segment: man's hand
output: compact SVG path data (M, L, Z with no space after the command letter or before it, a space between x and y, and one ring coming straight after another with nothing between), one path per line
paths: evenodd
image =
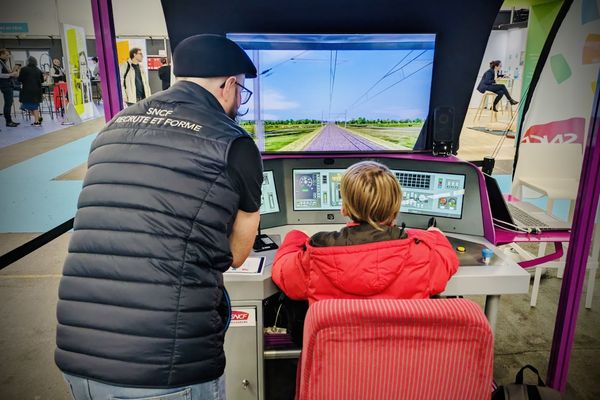
M9 76L15 78L19 76L19 71L14 71L10 73L9 72Z
M229 239L231 252L233 257L232 267L236 268L242 265L250 253L256 236L260 220L260 215L259 210L253 213L249 213L239 210L238 210Z

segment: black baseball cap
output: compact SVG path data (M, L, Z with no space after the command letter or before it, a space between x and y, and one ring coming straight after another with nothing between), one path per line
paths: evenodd
M189 37L182 41L175 49L173 56L173 72L176 77L205 77L232 76L244 74L246 78L254 78L258 75L256 68L251 60L242 48L237 44L224 36L213 34L202 34Z

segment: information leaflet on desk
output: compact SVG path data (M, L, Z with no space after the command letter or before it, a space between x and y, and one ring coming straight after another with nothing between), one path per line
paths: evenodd
M248 257L244 263L240 267L236 268L231 267L224 273L235 274L262 274L265 261L265 257Z

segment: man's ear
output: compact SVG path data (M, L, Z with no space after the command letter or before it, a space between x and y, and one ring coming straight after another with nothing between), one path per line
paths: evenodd
M231 76L226 79L224 89L230 91L235 91L236 89L236 77Z
M231 94L232 90L235 94L236 87L235 86L236 78L232 76L231 76L226 79L226 80L222 89L222 97L225 102L228 103L230 98L232 97Z

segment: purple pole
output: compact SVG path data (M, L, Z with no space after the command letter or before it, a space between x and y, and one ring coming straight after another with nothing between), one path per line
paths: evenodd
M566 387L571 353L587 264L592 239L600 189L600 149L599 145L600 125L599 86L596 90L590 122L588 135L581 172L578 194L576 201L570 242L560 296L547 375L548 385L564 393Z
M95 36L99 70L101 81L102 95L106 122L112 119L122 108L122 100L119 69L118 66L115 35L114 24L112 12L112 0L91 0Z

